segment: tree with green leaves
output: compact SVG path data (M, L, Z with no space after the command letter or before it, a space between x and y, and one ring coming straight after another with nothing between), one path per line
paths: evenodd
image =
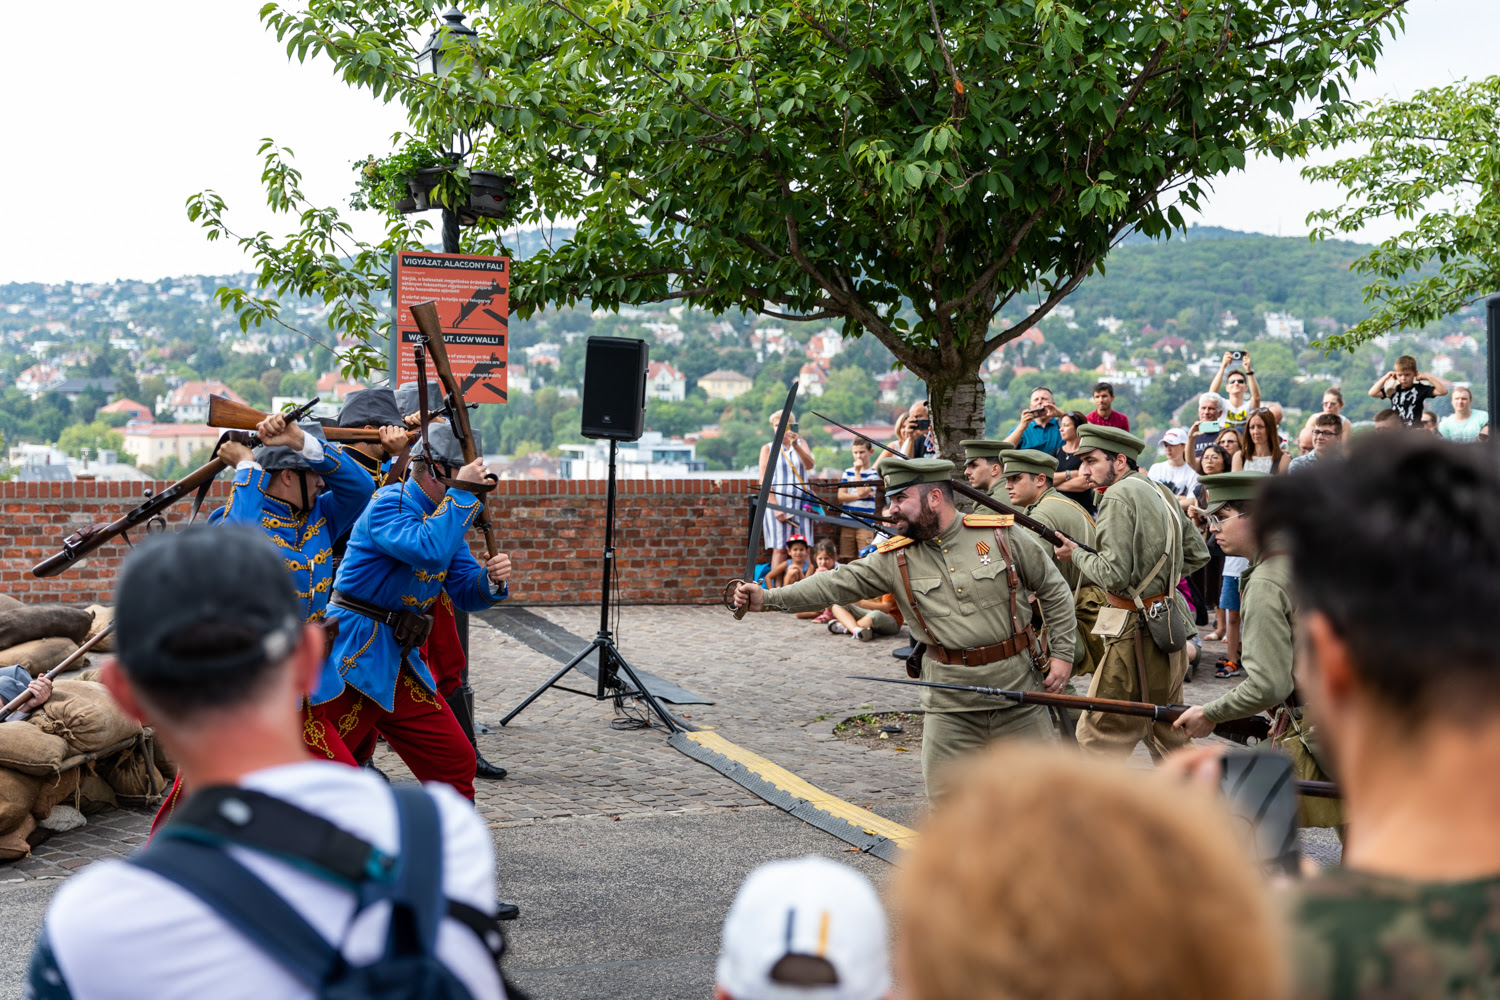
M442 36L446 76L421 71L414 50L433 22L434 0L308 0L298 11L270 2L261 17L296 59L328 59L347 83L405 108L412 147L463 127L473 140L472 168L502 171L519 179L510 219L482 221L464 235L466 252L503 252L505 227L576 218L574 234L515 264L509 301L521 318L548 306L586 302L596 308L681 299L713 312L746 311L784 319L837 321L846 336L873 335L927 384L944 454L983 429L983 359L1036 324L1090 274L1128 231L1160 236L1184 225L1178 205L1197 208L1211 178L1243 167L1248 152L1297 156L1344 106L1350 76L1374 63L1386 34L1398 29L1404 0L1344 0L1334 3L1101 0L1077 7L1053 0L825 3L817 0L547 0L526 4L492 1L472 13L477 37ZM333 328L369 343L385 331L389 254L420 242L429 223L398 214L390 191L384 242L358 243L336 209L309 203L287 153L267 140L264 177L271 206L297 217L301 228L286 239L232 233L221 197L204 191L188 207L214 238L238 238L259 265L259 294L223 288L219 299L246 323L279 319L276 295L292 291L324 299ZM361 162L363 191L378 199L384 161ZM377 364L374 349L344 355L346 371Z
M1376 221L1391 220L1410 226L1355 261L1352 270L1372 278L1364 293L1374 312L1346 332L1323 338L1319 344L1329 350L1350 349L1376 336L1410 328L1418 329L1500 289L1500 88L1500 75L1421 91L1406 101L1377 101L1361 106L1357 115L1338 121L1322 138L1328 148L1357 142L1363 151L1328 165L1304 167L1302 175L1310 180L1335 181L1349 193L1343 204L1311 213L1314 239L1357 233Z

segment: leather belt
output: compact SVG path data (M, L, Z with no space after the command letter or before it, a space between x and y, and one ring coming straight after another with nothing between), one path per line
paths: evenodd
M1132 611L1138 610L1134 601L1129 597L1111 592L1105 591L1106 602L1117 608ZM1142 604L1147 607L1156 602L1166 600L1169 596L1169 592L1163 592L1157 595L1142 598Z
M348 610L393 628L404 612L400 610L390 610L347 594L335 589L330 596L330 603Z
M979 647L951 650L934 643L927 643L926 654L945 665L979 666L1007 659L1029 650L1033 637L1033 627L1028 625L1022 632L1001 643Z

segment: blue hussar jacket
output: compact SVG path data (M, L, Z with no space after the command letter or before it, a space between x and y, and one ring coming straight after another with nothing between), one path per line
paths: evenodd
M437 504L413 481L382 487L356 522L338 573L336 587L340 592L389 610L406 609L424 613L445 589L456 608L466 611L483 610L508 597L508 587L492 592L487 574L466 545L467 534L481 507L481 498L461 490L449 488ZM390 627L333 604L328 609L330 618L337 621L340 629L310 702L319 705L338 697L348 684L391 712L403 657ZM409 653L406 661L416 679L434 693L436 686L418 648Z
M310 466L323 477L327 488L313 499L307 517L300 517L289 504L264 493L273 475L256 467L237 469L229 502L211 514L210 523L230 522L257 525L277 547L303 607L305 621L324 617L333 583L332 542L353 524L370 501L375 486L369 474L346 456L338 445L324 442L324 459Z

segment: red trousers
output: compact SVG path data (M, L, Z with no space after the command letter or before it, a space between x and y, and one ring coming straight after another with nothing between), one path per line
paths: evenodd
M432 607L433 625L426 642L420 647L423 661L427 666L436 685L438 693L445 699L452 695L461 682L466 660L458 632L453 606L446 591L440 591L436 602ZM384 734L377 731L378 727L369 731L361 742L347 744L356 762L368 761L374 752L377 736Z
M387 712L354 688L348 686L335 700L309 708L303 737L316 756L353 765L357 762L348 748L360 745L378 731L419 780L446 782L467 798L474 799L475 751L448 704L421 684L409 670L403 668L396 681L393 711Z

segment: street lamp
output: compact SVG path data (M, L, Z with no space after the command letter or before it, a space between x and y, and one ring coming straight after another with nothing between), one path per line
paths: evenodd
M478 37L476 30L464 23L465 16L456 5L443 14L443 22L431 33L417 59L418 70L422 73L431 73L444 80L451 75L464 58L463 51L473 47ZM460 220L454 208L444 205L442 209L442 230L443 252L456 254L460 252ZM443 153L452 164L460 164L472 149L472 143L466 127L455 131L450 137L451 146Z

